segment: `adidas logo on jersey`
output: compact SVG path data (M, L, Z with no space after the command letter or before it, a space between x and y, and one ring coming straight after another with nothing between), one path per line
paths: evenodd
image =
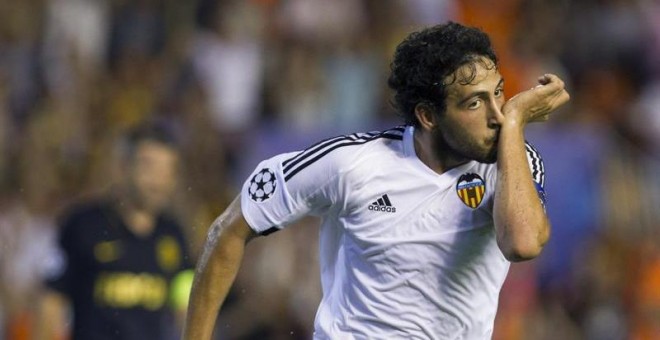
M392 205L389 199L387 194L383 194L379 199L375 201L370 205L368 207L369 210L374 211L379 211L383 212L394 213L396 212L396 208Z

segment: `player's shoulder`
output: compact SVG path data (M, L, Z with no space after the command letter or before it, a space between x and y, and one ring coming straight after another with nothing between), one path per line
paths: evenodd
M110 200L105 198L95 197L97 198L90 198L73 203L61 214L58 220L58 224L64 229L74 230L90 226L98 225L97 221L107 219L114 214Z
M530 160L534 160L542 163L542 159L541 154L537 148L530 142L526 140L525 142L525 146L527 155Z
M540 151L529 141L525 140L524 146L528 164L533 176L534 181L538 183L544 183L545 175L545 165ZM496 179L497 169L497 163L477 163L475 169L480 172L490 179L493 184Z
M533 180L540 185L543 186L545 185L545 165L540 153L537 148L532 145L529 141L525 141L526 153L529 167L532 173Z
M97 216L103 214L106 204L104 200L97 198L92 199L76 202L75 202L68 206L61 216L61 220L75 220L88 218Z
M282 167L284 175L288 179L293 177L300 172L315 164L322 163L326 166L332 166L339 169L354 163L355 160L363 155L367 150L371 153L376 152L391 152L392 148L392 143L401 143L405 127L398 126L393 128L380 131L360 132L336 136L322 140L312 145L301 151L287 154L282 160Z
M322 158L328 156L343 157L347 154L353 155L358 150L391 141L401 141L405 130L405 126L397 126L386 130L363 132L358 132L349 134L339 135L322 140L312 145L301 151L294 154L294 157L287 159L286 163L293 163Z

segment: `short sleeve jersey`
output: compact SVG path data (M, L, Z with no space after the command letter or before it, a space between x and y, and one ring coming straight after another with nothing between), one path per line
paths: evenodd
M471 161L440 174L433 171L417 158L413 142L414 128L409 126L379 132L354 134L327 139L300 152L282 154L261 162L243 185L241 197L243 216L256 233L266 234L279 230L305 214L322 216L320 235L320 264L323 295L315 320L314 339L484 339L491 338L499 293L509 267L496 242L493 218L493 195L497 174L496 164L487 164ZM534 181L542 201L544 178L542 161L537 151L527 143L527 154Z

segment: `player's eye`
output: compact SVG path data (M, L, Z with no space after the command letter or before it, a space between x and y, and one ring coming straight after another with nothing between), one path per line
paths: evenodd
M503 95L503 91L504 92L502 88L497 88L494 93L495 97L499 97Z
M477 100L470 102L467 107L469 109L476 109L480 107L481 105L481 100Z

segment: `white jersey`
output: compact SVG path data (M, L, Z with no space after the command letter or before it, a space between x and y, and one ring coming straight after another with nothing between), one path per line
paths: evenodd
M383 132L346 135L325 140L301 152L282 154L262 162L244 184L241 199L243 216L256 233L265 234L281 229L304 215L312 214L322 216L320 235L320 264L323 295L315 320L314 339L486 339L491 337L499 293L509 267L496 242L493 218L493 201L497 170L495 164L484 164L472 161L440 174L427 167L416 155L413 142L414 127L397 127ZM537 151L527 144L527 152L534 179L541 194L543 182L543 166Z

